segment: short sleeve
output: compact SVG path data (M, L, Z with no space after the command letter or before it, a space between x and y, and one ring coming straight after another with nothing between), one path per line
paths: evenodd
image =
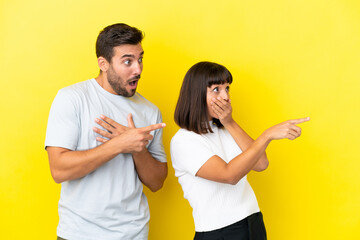
M73 92L68 90L63 89L58 92L52 104L49 115L47 127L45 143L45 147L50 146L61 147L66 148L72 150L76 150L77 145L79 137L79 133L80 129L79 119L76 106L76 98Z
M187 131L182 129L172 138L170 147L172 163L177 175L180 175L185 172L189 173L194 176L205 162L209 160L215 154L206 140L200 135L193 132Z
M163 134L163 128L162 128L154 131L154 137L148 147L148 150L155 159L161 162L167 162L166 158L166 154L165 152L162 138ZM157 123L161 123L162 121L162 116L159 110L157 110L157 119L155 124Z

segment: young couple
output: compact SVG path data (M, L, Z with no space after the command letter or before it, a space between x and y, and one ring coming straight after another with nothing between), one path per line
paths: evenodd
M144 53L142 46L143 33L136 28L123 24L113 24L100 31L96 44L96 50L100 72L97 77L59 90L50 110L45 143L52 175L55 181L62 184L59 205L59 222L57 230L58 239L79 240L101 239L110 240L121 239L142 240L148 238L149 209L146 197L143 192L143 184L153 191L160 190L167 175L167 163L162 140L162 130L163 126L160 110L136 91L143 67L142 61ZM245 177L251 170L262 171L267 168L269 162L264 151L272 140L288 138L292 140L300 136L302 130L296 125L309 120L308 118L285 121L266 130L254 141L233 119L229 90L233 80L230 72L222 65L210 62L199 62L190 68L185 76L175 112L175 121L181 128L171 140L171 158L175 173L192 208L196 231L194 239L226 239L266 239L266 231L254 192ZM99 126L93 127L95 121Z

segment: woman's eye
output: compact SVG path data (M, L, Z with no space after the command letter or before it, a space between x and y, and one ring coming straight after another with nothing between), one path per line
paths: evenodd
M226 87L226 91L229 92L230 88L228 87Z
M218 92L218 87L217 87L213 89L214 92Z

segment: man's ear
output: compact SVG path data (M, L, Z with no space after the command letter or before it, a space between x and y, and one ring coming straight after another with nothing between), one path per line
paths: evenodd
M102 72L106 72L108 69L110 64L109 63L105 58L100 56L98 59L98 65L100 69Z

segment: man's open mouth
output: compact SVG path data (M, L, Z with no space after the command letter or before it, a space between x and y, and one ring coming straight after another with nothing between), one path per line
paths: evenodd
M138 81L139 80L133 80L135 81L130 81L129 84L131 86L136 86Z

